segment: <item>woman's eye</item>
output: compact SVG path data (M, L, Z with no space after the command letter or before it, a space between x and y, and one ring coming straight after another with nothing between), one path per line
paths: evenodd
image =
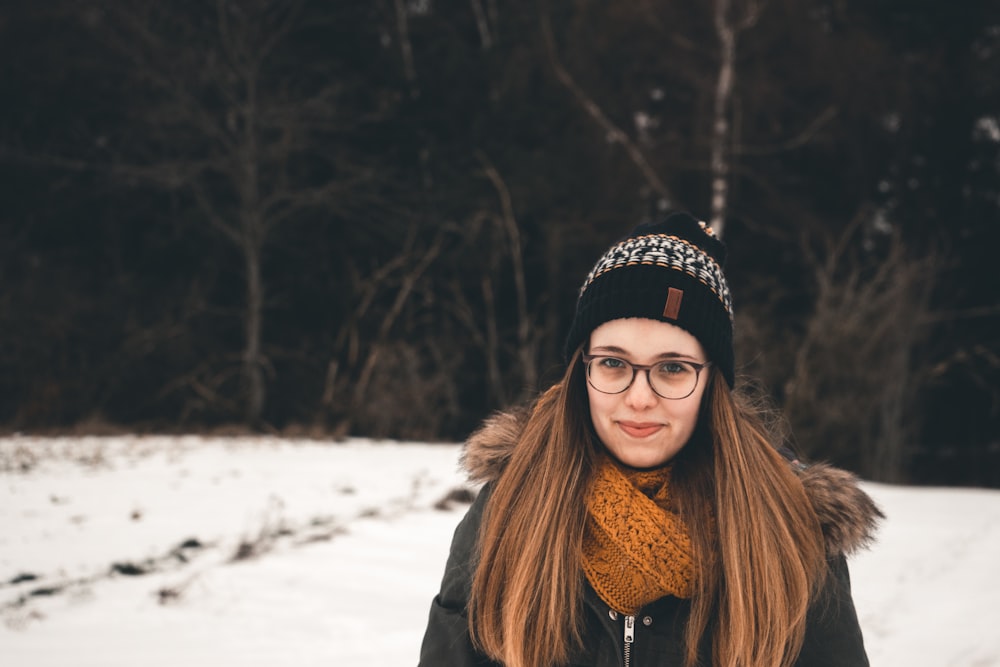
M601 360L600 364L606 368L611 369L620 369L625 368L626 365L625 362L616 358L608 357Z
M691 371L690 367L688 365L681 362L676 362L672 361L660 364L658 368L658 373L665 375L675 375L687 373Z

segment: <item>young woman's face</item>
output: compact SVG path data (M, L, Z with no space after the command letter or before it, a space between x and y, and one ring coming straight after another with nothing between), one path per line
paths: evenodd
M608 451L621 463L636 468L651 468L663 465L672 459L686 444L694 431L701 401L708 379L708 369L699 373L697 385L691 395L681 399L665 399L652 390L646 372L637 371L630 387L621 393L609 394L598 391L588 382L587 386L591 416L597 434ZM639 318L610 320L597 328L590 335L589 354L614 357L634 364L649 365L672 361L685 361L701 364L707 361L703 348L696 338L686 331L669 323Z

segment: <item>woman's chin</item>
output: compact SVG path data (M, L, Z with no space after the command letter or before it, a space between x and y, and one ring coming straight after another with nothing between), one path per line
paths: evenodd
M644 470L658 468L663 466L670 462L672 455L664 452L634 451L630 448L624 451L616 451L610 448L606 448L609 454L617 461L621 464L629 468L640 470Z

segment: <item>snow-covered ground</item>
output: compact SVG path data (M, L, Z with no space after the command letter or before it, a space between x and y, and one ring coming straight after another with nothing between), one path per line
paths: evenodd
M453 490L464 486L456 445L381 443L357 440L337 444L264 438L124 437L41 439L22 437L0 439L0 666L21 667L282 665L335 667L357 664L397 667L415 665L429 602L439 584L452 532L467 506L457 501L440 502ZM899 487L865 484L887 515L877 546L851 561L854 595L874 667L964 667L1000 665L1000 491Z

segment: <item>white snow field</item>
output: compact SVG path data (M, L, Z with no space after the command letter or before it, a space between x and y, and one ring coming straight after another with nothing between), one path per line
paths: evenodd
M440 502L451 491L466 486L458 465L460 446L354 440L338 443L270 438L217 438L141 436L50 438L0 437L0 664L4 667L247 666L336 667L359 664L392 667L415 666L429 603L438 588L452 533L467 506L458 501ZM851 560L855 600L874 667L1000 667L1000 491L866 485L888 516L875 547Z

